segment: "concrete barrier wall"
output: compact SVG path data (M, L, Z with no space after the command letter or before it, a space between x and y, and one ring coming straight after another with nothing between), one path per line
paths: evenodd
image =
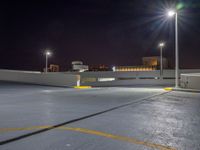
M174 79L166 79L162 80L158 79L159 80L153 79L137 79L133 80L119 80L103 82L91 82L81 83L81 85L98 86L102 87L105 86L172 86L176 83L174 83Z
M181 84L179 85L183 88L190 89L195 89L200 90L200 73L192 73L190 74L181 74L181 78L180 82Z
M135 77L135 78L139 77L137 78L142 77L152 77L159 76L160 73L157 71L152 71L136 72L117 72L107 71L103 71L101 72L85 72L79 73L81 76L81 78L88 77L104 78L130 78Z
M66 74L62 73L45 73L28 71L24 71L6 70L0 70L0 80L3 81L11 81L16 82L27 83L43 85L60 86L68 86L68 87L72 86L76 86L77 85L77 81L81 78L80 77L79 75Z
M74 72L74 74L79 74L81 77L81 85L101 86L114 86L133 85L159 85L172 86L174 85L175 75L175 71L173 70L166 70L166 68L163 72L163 79L159 79L160 77L160 72L159 70L151 71L147 71L127 72L115 72L111 71L91 72L84 72L78 73L80 72ZM187 73L200 72L200 69L184 69L180 70L180 73ZM101 82L97 80L100 78L113 78L116 80L112 81L107 81Z
M42 85L63 86L76 86L79 82L80 78L81 80L81 85L102 86L116 86L137 85L163 85L167 86L170 85L174 85L174 81L175 71L173 70L164 70L163 75L163 79L159 79L160 75L160 71L159 70L153 71L149 71L127 72L114 72L110 71L100 72L85 72L81 73L77 72L70 72L46 73L36 72L26 71L4 70L0 70L0 80L5 81L10 81L26 83L38 84ZM200 70L190 69L186 69L184 70L180 70L181 73L189 73L200 72ZM115 80L113 81L99 81L100 78L112 78ZM86 79L91 79L89 78L93 78L96 80L92 80L92 82L88 80L83 80ZM190 87L190 84L186 86Z
M136 78L155 77L159 77L160 75L160 71L158 70L154 70L156 71L144 71L128 72L118 72L108 71L92 72L75 72L72 74L77 74L81 76L81 78L87 77L104 78L130 78L134 77ZM175 78L175 71L173 70L169 70L163 70L163 77L166 78ZM182 69L181 68L180 73L193 73L200 72L200 69Z

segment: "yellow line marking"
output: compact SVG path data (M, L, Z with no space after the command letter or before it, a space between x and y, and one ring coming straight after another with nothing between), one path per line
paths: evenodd
M18 128L0 128L0 133L8 132L17 131L25 131L32 130L45 129L52 127L53 126L32 126L34 127L30 127Z
M164 146L159 144L149 143L151 142L140 141L134 138L133 138L122 136L110 134L103 132L92 130L81 128L65 127L59 127L59 129L66 130L76 131L79 132L89 134L96 135L108 138L117 140L122 141L123 141L139 145L143 145L148 147L155 148L161 150L175 150L177 149L168 146Z
M94 135L95 135L112 139L126 142L134 144L141 145L151 148L162 150L176 150L176 149L171 147L162 145L149 142L145 141L141 141L134 138L128 137L117 135L107 133L94 130L92 130L81 128L70 127L64 126L60 126L62 127L54 128L56 129L63 130L74 131L87 134ZM51 126L32 126L34 127L16 128L0 128L0 132L2 133L6 132L19 131L26 131L30 130L45 129L53 127Z
M74 88L79 89L88 89L93 87L90 86L74 86Z
M167 91L172 91L174 89L170 87L166 87L166 88L163 89Z

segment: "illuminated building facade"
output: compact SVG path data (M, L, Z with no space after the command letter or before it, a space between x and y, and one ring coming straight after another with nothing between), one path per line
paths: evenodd
M154 56L152 57L143 57L142 59L143 65L139 66L115 66L113 67L113 71L125 71L123 72L128 71L151 71L160 69L160 57L158 56ZM166 58L163 58L163 68L166 69L168 68L168 62Z
M152 66L157 68L158 70L160 67L160 57L158 56L154 56L152 57L143 57L142 59L144 67L145 66ZM166 69L168 68L168 60L167 59L163 57L162 60L163 58L163 68Z
M52 64L51 63L47 69L48 69L48 72L59 72L59 65ZM44 73L46 69L47 68L43 68Z
M59 72L59 65L51 64L50 63L50 67L48 69L49 72Z
M156 67L152 66L151 67L149 66L116 66L115 69L115 71L119 72L117 71L124 71L122 72L129 71L151 71L156 70Z
M72 64L72 71L84 72L88 70L89 68L89 66L88 65L84 65L82 61L73 61Z
M111 70L108 66L100 64L101 65L94 65L89 67L89 71L110 71Z

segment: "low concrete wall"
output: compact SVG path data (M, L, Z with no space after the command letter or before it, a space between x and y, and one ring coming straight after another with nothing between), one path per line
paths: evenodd
M0 70L0 80L3 81L11 81L16 82L27 83L43 85L60 86L66 86L68 87L75 86L77 85L77 81L81 78L80 77L79 75L66 74L62 73L46 73L27 71L22 71L10 70L6 70L2 69L4 70Z
M175 70L169 70L165 69L163 72L163 79L159 79L160 77L160 72L159 70L151 71L145 71L125 72L115 72L111 71L91 72L84 72L78 73L80 72L75 72L72 74L79 74L81 77L81 85L101 86L131 86L138 85L147 86L151 85L174 86L175 78ZM181 68L180 73L189 73L200 72L200 69L182 69ZM100 78L110 79L112 78L115 80L113 81L99 81Z
M181 74L181 80L180 84L181 82L180 86L183 88L190 89L195 89L200 90L200 73L190 73L188 74Z
M144 71L126 72L118 72L108 71L90 72L65 72L66 74L70 73L77 74L81 76L81 78L89 77L100 78L134 78L132 77L139 78L150 78L159 77L160 75L160 71L158 70L154 70L156 71ZM164 70L163 71L163 78L175 78L175 70L166 69ZM200 72L200 69L182 69L181 68L180 73L193 73Z
M164 72L163 79L159 79L160 75L160 70L152 71L128 72L114 72L110 71L102 72L85 72L81 73L77 72L70 72L46 73L27 71L5 70L0 70L0 80L5 81L11 81L25 83L56 86L76 86L79 82L81 77L81 81L80 83L81 85L102 86L122 86L143 85L152 85L173 86L174 84L174 78L175 74L174 70L164 70ZM181 81L182 86L190 88L192 87L194 83L197 84L191 77L191 81L192 85L191 86L189 82L188 84L188 79L185 77L181 77L183 78ZM200 72L200 70L184 69L186 70L180 70L181 73L187 73ZM100 78L114 78L114 81L99 81ZM83 80L86 79L90 79L90 81L88 80ZM196 85L195 89L196 87L197 89L198 85ZM200 85L199 81L198 84Z
M81 83L82 85L97 86L103 87L104 86L172 86L176 83L174 83L174 79L135 79L131 80L117 80L113 81L99 82L91 82Z

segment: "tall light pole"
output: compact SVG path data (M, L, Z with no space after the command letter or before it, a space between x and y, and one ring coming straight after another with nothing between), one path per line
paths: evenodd
M46 74L48 71L48 57L51 56L52 53L48 50L46 50L45 53L46 58L46 62L45 67L46 65L45 70Z
M178 13L175 11L171 10L169 11L168 12L168 16L171 17L175 16L175 58L176 56L175 61L175 88L178 88L179 86L179 59L178 44Z
M160 78L164 77L163 76L163 58L162 53L163 47L166 45L164 44L166 43L163 42L159 43L160 51Z

